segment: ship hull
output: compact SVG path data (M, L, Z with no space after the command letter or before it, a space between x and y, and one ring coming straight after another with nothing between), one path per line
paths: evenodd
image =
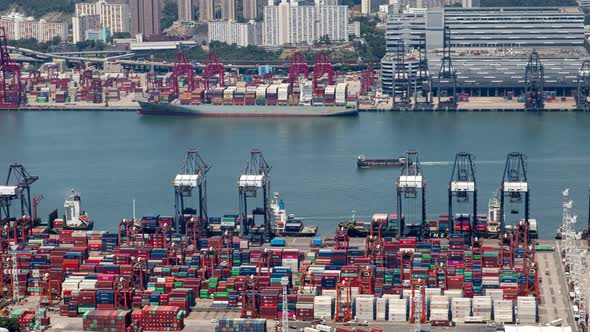
M190 116L213 117L327 117L354 116L358 115L358 109L349 109L343 106L258 106L254 105L250 106L236 105L213 105L209 104L193 105L169 104L156 104L144 102L139 102L141 108L138 113L146 115L173 115Z

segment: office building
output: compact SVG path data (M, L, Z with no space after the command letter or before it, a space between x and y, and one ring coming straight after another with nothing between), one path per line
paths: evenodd
M348 6L299 6L297 2L288 3L283 1L278 5L266 6L264 10L264 18L263 41L264 45L269 46L279 46L287 44L294 45L302 44L307 45L311 45L322 37L327 37L332 41L344 41L348 40Z
M77 43L86 40L86 31L91 30L96 30L101 28L100 17L97 15L90 15L82 14L84 15L76 16L72 17L72 27L73 43Z
M214 1L212 0L198 0L199 12L198 22L206 22L210 21L214 19Z
M161 7L160 0L130 0L129 8L130 6L131 24L131 33L134 35L140 33L148 35L153 34L160 34L160 15Z
M75 12L74 17L78 17L84 15L99 15L101 27L107 27L112 33L123 32L130 32L130 18L129 5L120 3L114 4L109 3L104 0L99 0L98 2L90 3L85 3L83 2L75 4Z
M66 41L68 37L68 25L65 23L48 22L44 19L36 20L32 17L26 17L21 14L12 12L8 15L0 17L0 27L5 28L6 37L8 40L35 39L39 42L45 42L53 40L55 37L59 37L62 41Z
M192 22L193 20L194 9L193 6L193 0L178 0L178 20L182 22Z
M103 28L97 29L90 29L85 31L85 40L102 41L100 42L106 43L111 34L108 28L104 27Z
M215 21L208 23L208 34L209 42L216 41L230 44L235 44L242 47L249 46L257 46L261 45L262 39L262 23L260 22L251 21L247 23L238 23L234 21Z
M258 15L258 1L256 0L243 0L243 10L242 14L243 18L247 20L256 19Z
M224 20L235 20L236 18L236 0L221 0L221 19Z

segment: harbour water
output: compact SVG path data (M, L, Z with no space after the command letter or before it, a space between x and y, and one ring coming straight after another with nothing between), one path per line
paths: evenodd
M427 211L430 218L447 211L447 188L455 152L473 152L476 157L476 172L479 190L479 211L485 214L489 197L501 182L506 154L515 150L528 155L528 173L531 192L531 216L537 218L542 239L552 237L561 221L561 191L568 186L571 190L581 224L587 222L590 175L590 118L584 113L545 114L505 113L363 113L357 118L301 118L249 119L140 116L134 113L86 112L1 112L0 117L0 172L4 177L10 163L20 162L41 179L33 185L33 193L44 193L45 199L40 203L39 212L44 218L54 207L63 212L63 202L70 189L75 188L81 193L84 205L99 229L115 230L120 218L132 216L132 199L136 200L138 217L144 214L173 215L174 193L170 182L181 167L186 149L197 148L212 168L208 175L209 216L238 213L237 179L243 170L251 148L260 148L271 166L271 190L280 192L286 203L288 211L307 218L309 223L318 223L322 234L332 234L337 222L349 217L353 209L362 221L372 213L387 212L394 213L396 209L394 180L399 174L398 168L357 170L356 155L363 153L368 157L394 157L409 149L418 150L427 182Z

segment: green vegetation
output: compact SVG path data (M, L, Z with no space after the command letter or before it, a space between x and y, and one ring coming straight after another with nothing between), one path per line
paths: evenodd
M219 60L226 62L234 60L240 60L244 61L253 60L277 60L281 52L275 52L267 51L263 48L254 46L240 47L234 44L230 45L218 42L211 42L209 45L209 50L215 52ZM206 60L207 52L200 47L195 47L186 51L187 58L193 61L197 61L201 62ZM156 58L169 59L171 60L175 58L176 51L168 51L164 52L158 52L155 56Z
M533 7L556 6L561 6L559 7L568 6L578 6L576 0L480 0L480 6L483 7Z
M162 11L162 16L160 22L161 30L164 30L168 28L172 25L174 21L178 20L178 6L176 2L167 1L165 4Z
M128 32L114 32L111 38L114 39L119 39L130 38L131 36L132 35Z
M14 318L4 317L0 317L0 328L4 328L9 330L11 332L19 332L20 330L18 319Z
M358 20L361 22L361 40L355 42L355 48L358 52L358 56L364 59L377 58L381 59L386 53L385 31L376 29L377 21L373 18L363 17Z
M52 12L62 12L68 14L74 13L75 9L74 2L70 0L53 0L49 1L45 0L0 0L0 11L5 11L14 9L28 16L33 16L38 18Z
M87 40L88 41L84 41L76 43L76 46L79 51L101 51L105 49L106 48L106 44L105 43L101 41Z
M55 37L52 41L39 43L36 39L32 39L10 40L8 41L8 45L15 47L24 48L42 52L46 52L50 51L53 46L58 45L61 41L60 37Z

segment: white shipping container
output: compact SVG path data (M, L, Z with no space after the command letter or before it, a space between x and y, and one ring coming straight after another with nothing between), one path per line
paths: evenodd
M517 297L517 318L521 324L530 323L537 323L537 302L535 298L531 297Z
M450 289L444 291L444 295L448 297L449 299L458 298L462 298L463 296L463 290L461 289Z
M497 300L493 302L494 320L495 322L504 323L511 323L514 321L513 308L513 302L510 300Z
M451 298L451 314L453 322L464 322L466 318L470 316L471 312L471 299L467 298Z
M372 295L358 295L355 300L356 318L363 320L374 320L375 304L375 297Z
M290 86L288 83L284 83L279 85L277 94L277 99L280 101L288 101L289 91Z
M376 320L384 321L387 317L387 310L388 298L378 298L376 301Z
M268 85L262 85L256 87L256 99L265 100L266 98L266 91L268 87Z
M474 296L472 302L472 316L476 317L480 317L484 320L488 321L491 320L492 306L492 301L491 297L487 296Z
M449 300L446 296L442 295L432 295L429 301L430 320L449 320Z
M403 322L407 321L408 305L407 299L390 298L388 302L389 306L388 311L388 320L396 322Z
M316 296L314 299L314 318L319 319L324 318L328 320L332 318L333 298L329 296Z
M494 302L495 303L497 301L503 300L504 297L502 289L485 289L485 295L491 297L493 303Z

